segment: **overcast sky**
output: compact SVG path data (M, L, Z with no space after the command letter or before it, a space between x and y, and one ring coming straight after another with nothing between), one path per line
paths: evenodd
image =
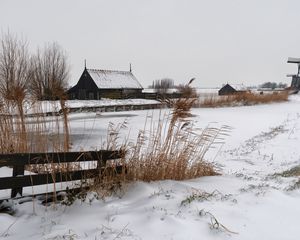
M145 88L154 80L166 77L174 79L175 83L183 83L195 76L195 87L218 87L225 83L242 83L246 85L254 85L269 81L291 83L286 74L295 73L297 69L295 65L286 63L288 57L300 57L300 0L106 0L0 0L0 29L5 32L8 28L12 33L25 36L33 50L38 46L43 47L44 43L56 41L67 51L71 67L71 86L77 82L83 70L85 58L88 68L119 70L128 70L131 62L133 67L133 72Z

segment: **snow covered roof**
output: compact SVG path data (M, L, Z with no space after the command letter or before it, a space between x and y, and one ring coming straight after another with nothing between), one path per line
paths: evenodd
M87 71L91 77L94 81L98 88L103 89L120 89L124 88L131 89L143 89L142 85L141 85L133 74L129 71L121 71L107 70L87 69Z
M247 89L247 87L245 85L241 84L228 84L235 89L237 91L246 91Z

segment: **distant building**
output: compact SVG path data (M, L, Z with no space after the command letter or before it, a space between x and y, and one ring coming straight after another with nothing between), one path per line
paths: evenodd
M218 92L218 93L220 96L223 95L231 95L236 93L238 91L230 85L228 84L224 85Z
M296 75L294 75L292 76L291 87L293 89L298 89L299 91L300 87L300 76Z
M222 96L223 95L230 95L242 93L248 92L247 88L242 84L236 85L231 85L227 83L227 84L222 87L218 92L218 95Z
M292 63L297 64L297 68L298 68L297 74L288 74L287 77L292 77L291 85L291 89L300 90L300 58L297 58L289 57L287 62L290 63Z
M68 90L69 99L92 100L97 100L103 98L134 98L139 96L142 92L143 88L131 71L123 71L105 70L89 69L85 68L77 84Z

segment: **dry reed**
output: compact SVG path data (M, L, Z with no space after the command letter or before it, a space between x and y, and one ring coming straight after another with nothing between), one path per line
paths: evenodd
M203 176L209 176L217 174L212 163L205 161L204 157L207 152L218 139L219 142L226 130L226 127L222 128L206 128L202 130L195 128L192 122L188 119L191 115L190 110L193 105L195 100L186 98L171 102L172 107L172 111L170 115L161 115L157 123L151 116L146 119L151 119L150 122L146 122L144 130L140 131L134 144L124 144L125 154L123 159L119 163L126 167L126 175L124 170L123 180L130 181L152 181L169 179L180 180L195 178ZM114 139L118 135L118 131L113 131Z
M42 102L38 102L30 100L15 103L14 101L3 100L0 105L0 153L4 154L9 153L35 153L39 152L43 153L51 151L52 152L60 152L69 150L69 138L69 134L67 120L67 113L66 108L62 109L62 121L57 114L53 112L53 116L45 116ZM53 172L66 172L71 169L77 169L79 168L78 164L56 164L51 163L51 159L49 159L49 164L33 165L26 166L26 170L38 173ZM57 109L57 102L52 102L50 108ZM65 105L60 103L62 107ZM27 113L28 110L30 114Z
M124 154L121 159L107 162L100 173L89 182L89 189L97 193L98 197L105 197L112 194L122 195L126 191L124 188L128 182L141 181L147 182L171 179L172 180L183 180L206 176L218 175L212 163L205 161L205 156L208 151L214 144L223 142L223 136L229 131L229 127L215 128L208 127L202 130L194 127L193 123L189 117L191 116L190 110L196 99L185 98L174 100L167 103L172 107L172 111L167 113L161 112L157 121L153 116L147 116L143 130L140 130L135 141L131 142L126 138L120 147L120 132L128 127L126 122L115 125L110 123L108 129L106 144L107 150L122 150ZM116 171L121 165L122 171Z
M280 92L275 92L264 94L257 94L249 92L239 93L231 95L223 96L212 95L208 97L207 97L203 100L197 100L193 106L194 107L217 107L234 106L264 104L287 101L288 99L288 91L282 91Z
M59 116L51 116L47 117L43 114L43 110L40 104L35 102L30 102L22 103L22 106L18 106L9 101L2 101L0 108L0 153L44 152L53 151L68 151L68 147L69 136L66 141L66 136L70 133L64 129L68 127L65 123L63 131L61 130L60 123L61 121ZM30 116L26 113L24 109L28 108L30 105ZM67 113L64 111L63 123ZM61 139L61 135L65 137Z

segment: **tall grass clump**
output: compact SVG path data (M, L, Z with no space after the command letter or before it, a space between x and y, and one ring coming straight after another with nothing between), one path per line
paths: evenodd
M189 117L191 116L190 110L194 103L195 99L185 98L172 101L172 114L160 115L159 119L156 123L152 117L149 123L144 124L146 129L139 131L135 144L126 146L126 154L124 160L127 172L125 178L131 181L151 181L171 179L176 180L181 180L195 178L203 176L209 176L217 174L212 163L205 161L205 155L215 142L221 139L221 135L225 133L226 127L220 129L208 127L202 130L195 128Z

